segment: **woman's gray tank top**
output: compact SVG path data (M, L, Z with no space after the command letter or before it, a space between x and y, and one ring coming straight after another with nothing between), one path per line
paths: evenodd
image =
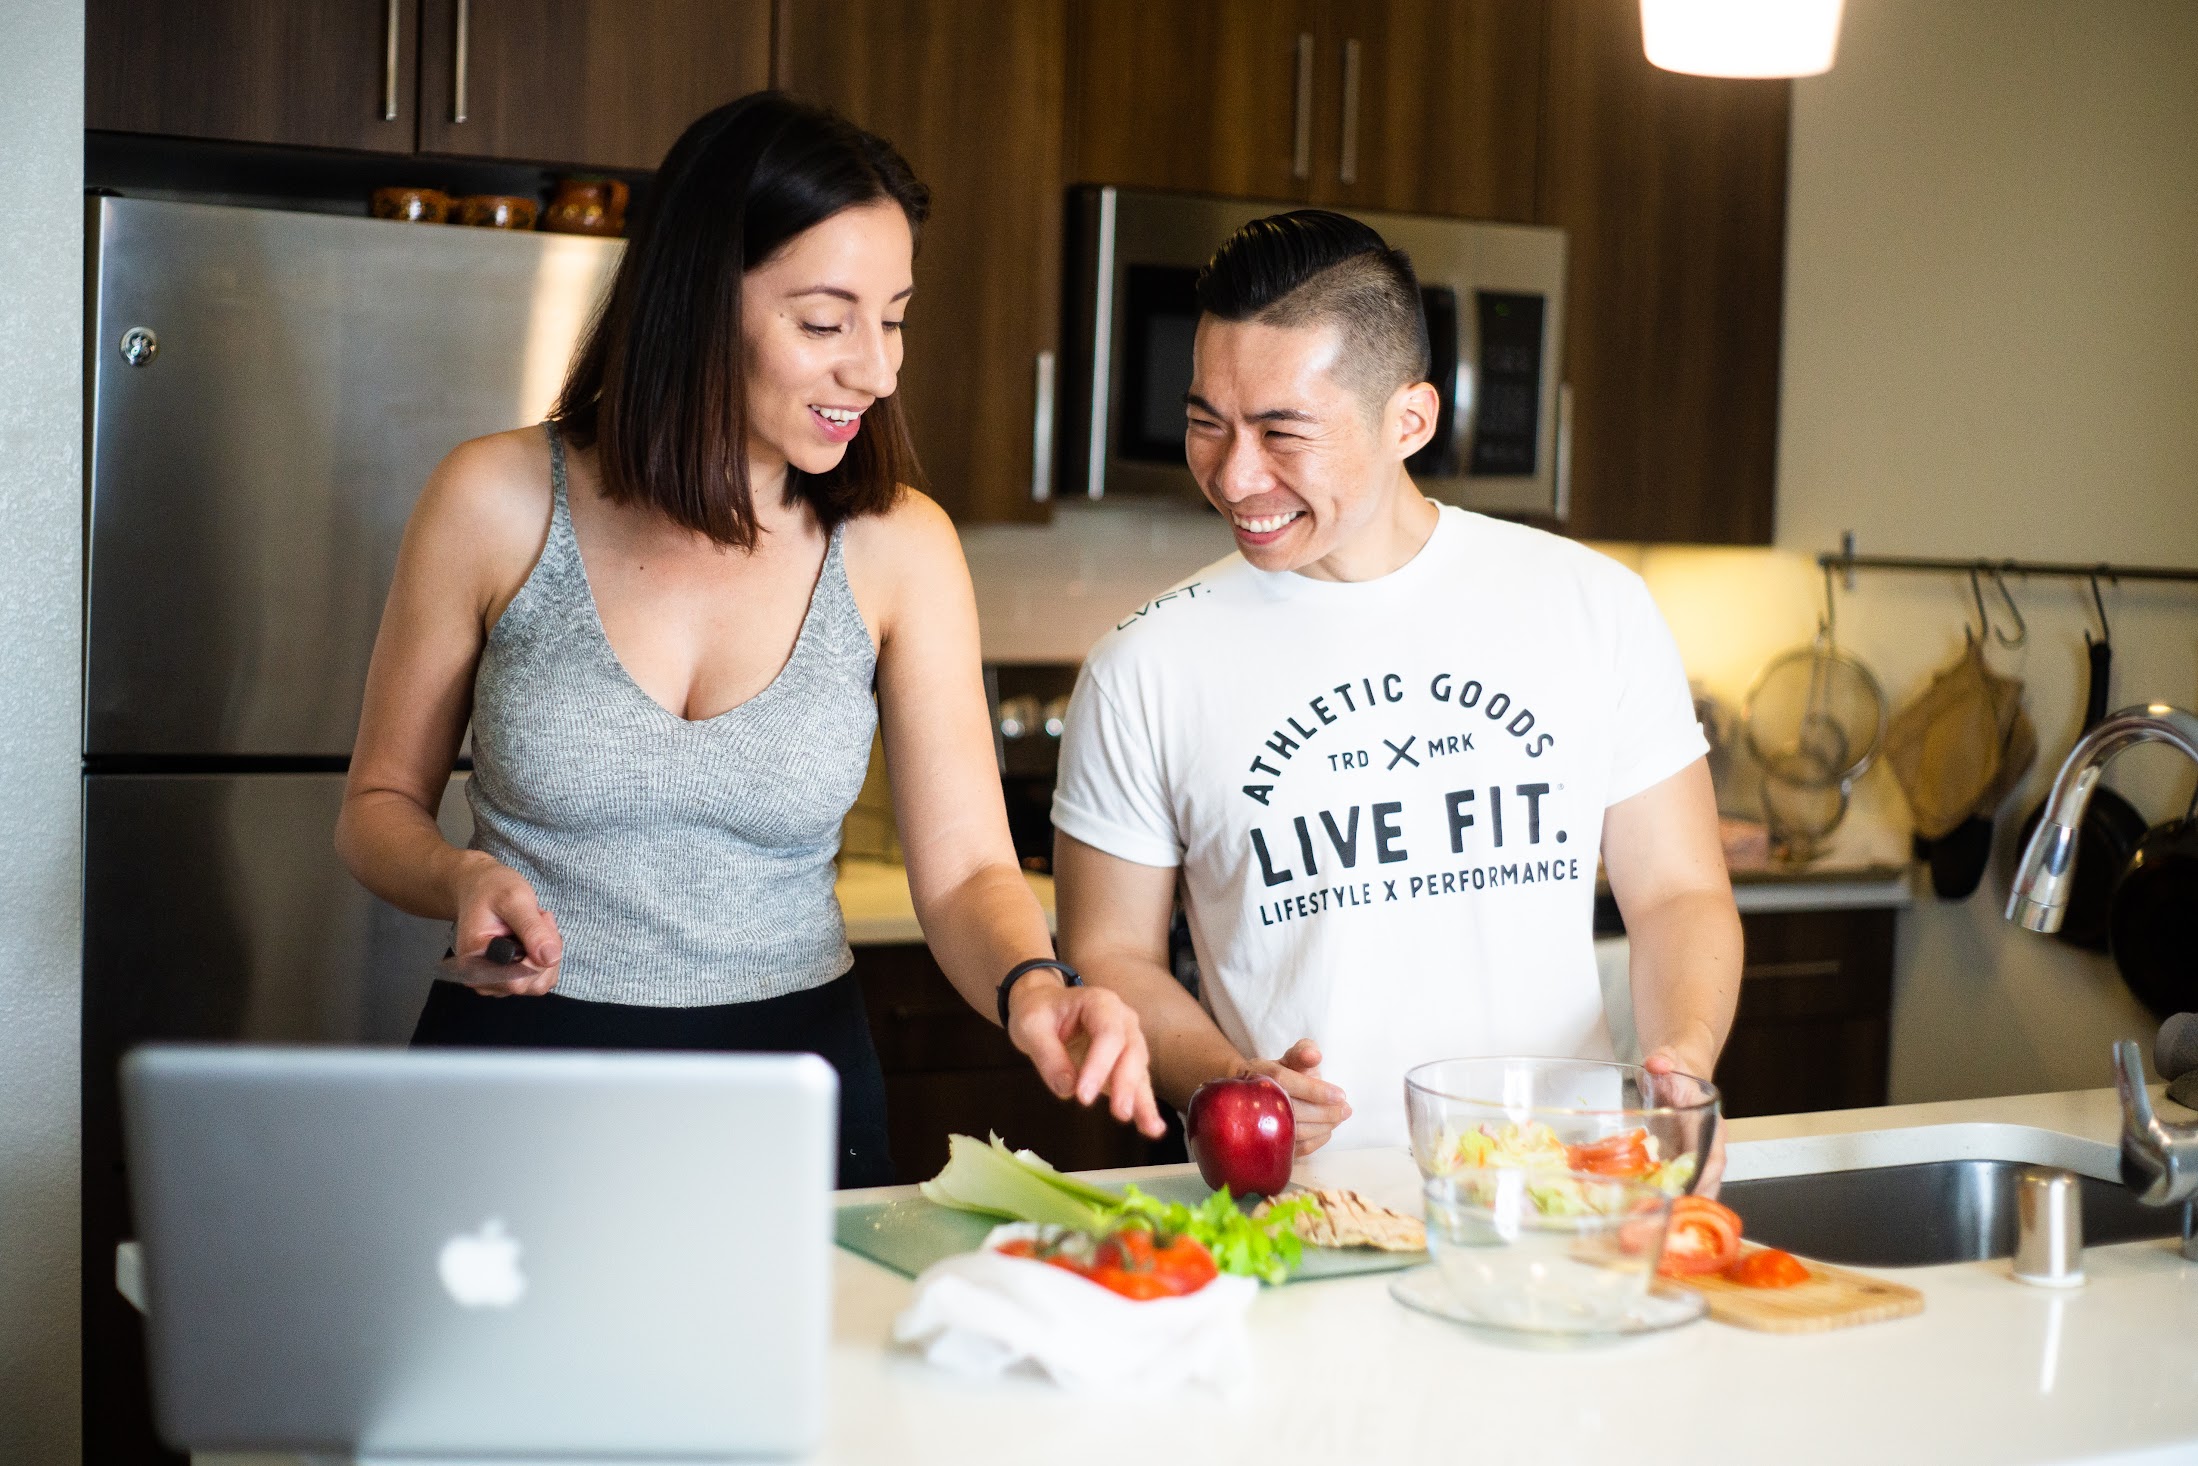
M828 983L852 965L833 880L841 822L863 783L876 720L873 690L875 651L845 575L840 528L833 531L795 647L776 679L744 703L708 720L689 721L663 708L632 680L607 640L572 528L562 443L550 427L554 511L541 557L487 639L475 679L469 800L476 828L471 844L525 876L559 927L564 951L556 992L570 998L650 1006L699 1006L770 998Z

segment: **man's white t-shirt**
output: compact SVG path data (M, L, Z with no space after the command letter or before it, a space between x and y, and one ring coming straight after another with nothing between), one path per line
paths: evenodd
M1406 1143L1402 1074L1414 1064L1459 1055L1611 1056L1590 932L1603 810L1681 771L1707 751L1675 643L1640 578L1600 553L1540 531L1444 506L1431 539L1407 565L1373 582L1339 583L1256 569L1232 553L1137 611L1098 643L1084 665L1068 714L1052 816L1057 829L1103 852L1149 867L1180 867L1205 1006L1244 1054L1271 1059L1311 1037L1354 1112L1333 1138L1339 1147Z

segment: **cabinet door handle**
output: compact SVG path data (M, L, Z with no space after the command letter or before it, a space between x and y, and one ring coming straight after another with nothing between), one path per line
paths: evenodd
M1311 140L1314 39L1311 33L1301 32L1297 38L1293 130L1294 134L1292 176L1300 180L1309 179L1311 169Z
M453 103L453 124L465 124L468 120L468 85L470 0L455 0Z
M1573 403L1572 388L1568 382L1561 382L1557 389L1556 413L1553 517L1561 523L1569 518L1573 448Z
M1031 497L1034 502L1045 503L1051 499L1055 423L1056 353L1051 349L1038 351L1035 360L1035 390L1033 424Z
M383 96L383 121L394 122L398 116L398 84L401 0L388 0L385 27L385 80Z
M1358 118L1361 86L1361 45L1355 37L1345 41L1343 64L1343 86L1339 181L1346 186L1357 182L1359 134Z

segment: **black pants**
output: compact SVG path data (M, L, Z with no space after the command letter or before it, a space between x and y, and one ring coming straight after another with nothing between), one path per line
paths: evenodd
M419 1047L496 1047L816 1053L832 1064L839 1078L838 1185L843 1188L892 1184L895 1178L887 1140L883 1078L856 978L850 973L817 988L753 1002L697 1007L651 1007L580 1000L551 993L537 997L489 997L451 981L435 981L411 1041Z

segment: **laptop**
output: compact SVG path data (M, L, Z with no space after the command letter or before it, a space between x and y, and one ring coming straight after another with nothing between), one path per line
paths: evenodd
M821 1439L830 1304L831 1192L836 1142L836 1074L817 1056L386 1050L162 1045L137 1048L122 1065L130 1176L143 1259L155 1420L170 1445L185 1450L292 1450L394 1460L475 1456L687 1461L807 1452Z

